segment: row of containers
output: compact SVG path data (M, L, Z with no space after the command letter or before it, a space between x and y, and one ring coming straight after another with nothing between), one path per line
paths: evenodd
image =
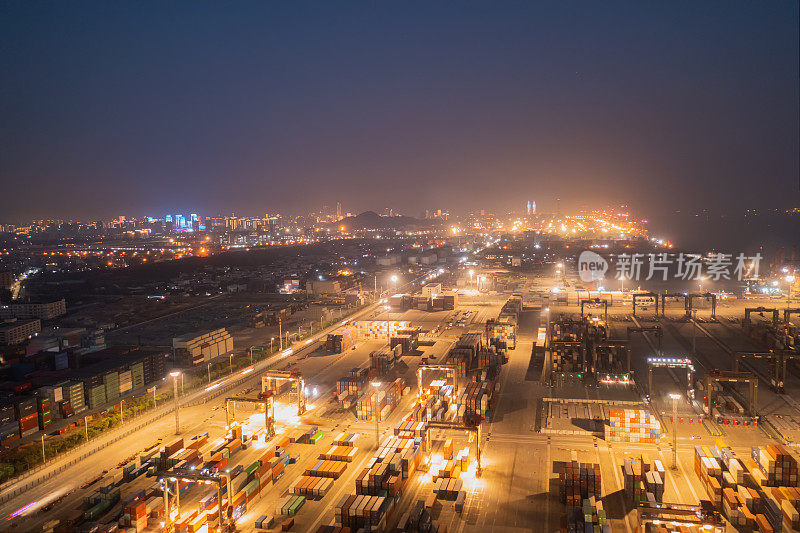
M159 528L167 512L174 512L176 491L185 502L188 490L195 488L206 492L198 494L199 506L189 509L183 505L181 514L175 517L175 531L193 533L205 532L219 517L219 491L216 486L180 479L182 472L198 472L208 475L228 473L231 482L222 482L222 508L227 510L228 519L236 520L244 515L248 506L263 489L275 483L284 475L286 467L295 462L286 449L292 442L306 441L310 443L320 440L321 435L316 427L304 432L298 432L293 436L282 436L255 461L248 465L239 464L231 469L233 457L247 446L241 437L241 430L232 432L228 437L209 442L207 433L188 439L177 439L164 445L152 445L137 460L124 465L121 474L109 474L93 484L96 488L84 501L81 507L65 517L54 528L55 532L94 531L143 531L150 528ZM145 474L177 479L167 485L170 507L166 509L163 502L164 485L158 480L145 489L134 492L120 503L120 488ZM290 506L295 513L302 504ZM343 440L352 441L346 435Z
M357 334L354 327L348 325L337 329L337 330L328 334L326 340L326 350L331 353L336 354L345 352L356 347Z
M373 420L377 414L379 420L385 420L394 408L399 402L402 395L407 389L403 378L397 378L396 380L386 383L381 383L378 387L371 386L359 396L356 402L356 414L359 420L366 421Z
M768 532L800 529L800 490L798 490L797 461L784 447L777 445L760 446L752 447L750 458L740 458L722 440L718 439L714 446L695 446L694 470L708 494L709 498L734 526L747 528L754 531Z
M113 370L108 370L109 364L99 364L107 370L96 373L86 371L81 379L66 381L38 388L31 394L12 397L0 406L0 445L8 445L19 439L48 428L55 419L64 419L91 409L95 409L135 394L144 393L145 386L163 377L166 371L166 354L162 352L147 352L138 360L120 365L114 364Z
M95 489L84 497L79 507L68 513L55 523L47 524L54 532L95 531L143 531L149 526L156 526L163 521L165 513L162 496L163 492L160 483L154 482L147 489L135 490L131 488L125 499L121 499L122 488L127 488L126 484L133 482L142 476L154 474L156 469L155 463L184 449L184 439L179 439L164 446L153 445L140 455L138 464L136 459L122 466L122 473L107 474L100 479L90 483ZM207 433L186 441L186 447L196 452L207 440ZM184 493L187 487L183 486L180 491Z
M427 396L416 403L393 430L394 436L385 438L379 448L355 478L355 492L342 497L334 509L334 526L319 526L318 533L337 531L342 527L350 530L381 531L385 529L388 516L393 512L406 485L422 462L425 451L425 435L427 431L427 421L436 400L433 396ZM444 448L449 460L440 463L433 469L437 479L437 496L447 499L464 492L456 489L455 481L450 487L450 479L455 480L460 469L468 467L468 458L461 455L452 456L452 444ZM397 531L429 531L434 526L429 508L420 500L399 518ZM460 496L460 505L463 510L464 496Z
M399 331L407 330L411 328L411 322L406 320L393 321L389 320L374 320L370 321L357 321L353 322L353 326L355 327L359 340L388 340L391 333L395 333Z
M624 489L627 500L635 506L641 503L656 504L663 503L665 472L662 462L658 459L651 461L645 453L635 459L626 459L622 466L624 482Z
M609 408L609 422L604 427L605 432L604 437L606 441L611 442L646 443L657 444L663 436L659 420L647 410L636 409Z
M609 522L606 510L602 498L591 496L588 498L583 499L580 506L568 509L566 514L562 516L560 526L560 533L611 533L611 526Z
M334 522L336 527L349 527L352 532L360 528L368 530L385 530L387 517L397 503L404 487L419 465L422 458L422 438L387 437L381 444L380 448L367 462L364 468L356 475L354 493L342 497L334 508Z
M403 294L396 294L389 297L387 301L392 312L402 312L406 310L414 309L426 311L449 311L454 310L457 304L457 295L454 293L446 293L442 294L417 295Z
M20 439L34 434L40 430L48 428L52 422L52 405L49 398L28 396L18 400L13 404L0 407L0 443L6 445Z
M456 451L454 448L452 439L446 439L441 450L441 456L435 455L431 459L429 470L433 483L432 492L427 498L425 502L426 509L432 510L438 501L453 501L455 512L463 512L466 497L466 493L461 475L470 468L470 448L466 447Z
M595 463L582 463L577 460L577 452L571 451L571 461L553 461L553 473L558 476L559 496L561 502L569 509L581 507L583 500L593 496L597 499L601 499L601 476L600 465Z

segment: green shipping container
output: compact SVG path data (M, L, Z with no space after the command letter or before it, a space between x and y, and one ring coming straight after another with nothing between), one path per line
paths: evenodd
M249 496L258 491L259 487L259 480L255 479L249 483L245 486L243 490L244 490L247 496Z
M305 496L297 496L294 500L290 502L288 513L288 516L294 516L299 510L305 502Z
M313 435L310 439L311 444L315 444L321 440L323 436L323 432L322 431L318 431L317 433Z
M257 471L260 467L261 466L259 461L256 461L245 469L244 471L247 475L248 477L252 475L255 471Z

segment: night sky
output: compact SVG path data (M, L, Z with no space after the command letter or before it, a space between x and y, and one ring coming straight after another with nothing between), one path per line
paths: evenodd
M266 212L301 213L340 201L349 212L393 207L416 217L426 208L520 210L529 198L548 211L560 197L562 210L625 202L642 214L707 206L732 210L800 205L798 198L798 1L757 2L391 2L1 2L0 11L0 222L21 222L33 217L91 218L178 212L257 214Z

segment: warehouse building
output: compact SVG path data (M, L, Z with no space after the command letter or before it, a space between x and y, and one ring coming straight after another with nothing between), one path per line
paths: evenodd
M194 366L207 363L220 356L227 355L233 351L233 339L224 327L209 331L203 331L187 334L173 339L173 348L175 363L181 366Z

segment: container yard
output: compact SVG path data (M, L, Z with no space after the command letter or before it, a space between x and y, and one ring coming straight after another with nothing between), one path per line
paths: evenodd
M340 531L345 528L384 531L490 531L496 527L520 527L532 530L586 531L722 531L725 526L744 531L789 531L798 521L796 450L782 443L761 441L750 426L723 426L737 444L732 448L714 440L712 418L702 418L682 394L677 418L641 390L646 379L609 379L605 371L646 359L652 352L645 336L626 338L613 312L607 319L564 313L550 319L542 310L526 308L519 295L494 296L490 304L458 306L457 313L436 313L432 303L410 294L394 300L408 306L401 320L353 320L322 332L312 343L278 355L275 368L256 371L228 396L262 401L251 405L243 400L226 413L223 400L188 406L192 423L205 425L172 438L168 419L160 442L130 457L79 491L82 503L61 516L52 530L69 531L84 528L159 531L167 521L178 531L217 531L220 517L240 531ZM18 413L25 412L37 429L72 401L85 410L116 392L119 399L146 379L145 362L134 361L114 375L108 370L40 391L33 401L3 409L0 430L20 434ZM727 411L745 405L737 390L721 387L717 400ZM671 432L676 431L678 471L670 469ZM396 319L380 305L371 316ZM656 385L673 377L666 371L655 380ZM264 405L271 405L275 415L265 416ZM524 523L510 521L513 516L526 517Z

